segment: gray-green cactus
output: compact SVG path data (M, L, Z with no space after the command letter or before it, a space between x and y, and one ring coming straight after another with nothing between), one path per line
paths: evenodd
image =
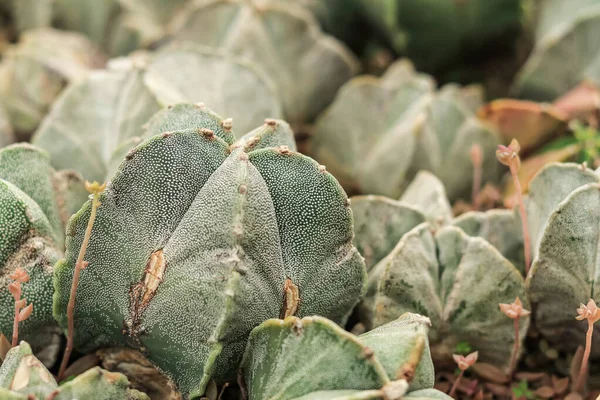
M534 323L539 332L557 348L572 351L585 340L587 324L575 320L576 311L581 302L585 304L590 298L597 302L600 298L597 288L600 284L600 278L596 254L600 232L600 178L590 170L576 164L552 164L540 171L530 184L528 204L534 259L527 283L531 301L535 308ZM594 335L592 349L592 357L597 359L600 354L600 343Z
M269 147L290 142L289 130L283 121L268 120L265 127L235 142L228 121L216 120L214 113L196 108L196 116L170 120L168 111L151 123L152 127L168 127L168 131L153 137L130 151L102 195L86 256L89 265L80 275L75 313L75 347L85 352L101 347L128 346L139 349L174 380L184 395L192 397L201 395L212 376L220 380L231 376L239 362L250 330L264 320L282 315L322 315L338 322L343 322L362 293L365 271L363 260L352 245L352 219L347 197L337 182L322 166L285 146ZM54 316L62 327L66 327L66 309L75 261L92 206L89 202L69 221L66 257L55 266ZM191 117L197 124L188 130Z
M443 183L433 174L427 171L419 171L403 193L399 200L405 203L412 205L422 211L429 221L439 224L444 224L449 223L453 216L452 207L447 197Z
M427 333L430 323L429 319L416 314L406 313L396 320L360 336L356 337L325 318L313 316L301 319L292 317L281 320L268 320L253 330L250 336L242 364L244 381L249 397L256 400L271 399L348 399L401 399L408 390L410 397L450 399L446 395L431 388L434 382L434 372L427 341ZM414 376L409 386L405 374Z
M90 68L100 66L104 61L97 50L88 39L78 34L47 29L39 29L23 33L18 44L8 50L0 65L0 100L8 113L11 124L16 133L25 137L33 131L47 112L52 103L67 83L81 79L87 74Z
M441 361L449 359L457 343L466 341L479 351L481 361L491 363L504 370L508 370L514 336L513 321L504 315L498 307L499 303L512 302L517 296L523 301L524 307L529 309L524 279L517 269L484 239L470 237L455 226L442 227L434 233L426 222L405 234L393 251L374 268L379 274L374 309L374 326L379 326L393 320L405 312L417 312L431 318L433 327L429 334L434 359ZM529 324L529 319L520 322L520 340L522 341Z
M58 348L55 341L58 330L52 316L52 265L62 257L65 226L70 216L88 199L81 178L76 174L66 171L56 172L50 167L48 154L27 144L14 144L0 149L0 331L7 337L12 336L14 311L14 299L6 287L10 281L9 275L17 268L23 268L30 276L30 281L22 285L24 297L34 305L32 317L20 324L20 337L32 341L37 351L53 344L55 347L44 361L52 360Z
M109 372L97 367L90 369L59 387L51 373L46 368L33 354L28 342L22 341L20 345L10 350L0 368L0 395L3 399L12 400L42 400L47 399L64 400L94 398L100 400L113 400L117 399L130 400L149 400L148 396L138 391L130 389L128 379L122 374Z
M574 87L583 80L593 80L596 84L600 83L600 69L595 61L598 54L598 47L587 39L600 34L600 1L596 0L546 0L538 4L540 10L535 35L535 44L531 54L519 73L515 86L515 90L520 96L539 101L552 101ZM570 60L567 64L564 60Z
M10 121L9 117L3 105L0 103L0 148L4 147L12 143L16 140Z
M33 137L33 143L48 151L56 168L68 168L76 170L88 179L101 181L110 177L109 165L115 151L124 154L136 144L156 133L141 129L148 119L164 105L180 102L204 102L218 111L234 117L233 128L240 136L267 118L279 118L281 111L279 101L269 80L249 64L195 45L178 44L171 46L148 59L146 57L115 60L108 70L93 72L84 80L70 86L60 97Z
M418 171L424 169L433 172L442 182L450 199L468 198L472 187L473 167L469 155L472 144L480 144L484 154L492 154L499 142L496 132L477 119L472 109L472 98L455 85L448 85L436 92L433 80L428 76L416 73L410 61L402 60L392 65L383 77L362 76L352 80L341 88L333 104L317 119L312 149L317 160L325 164L348 191L384 195L397 198ZM492 157L486 157L483 166L483 181L497 181L500 171L497 161Z
M247 58L263 68L273 80L282 99L285 117L292 125L312 122L319 112L330 103L339 87L358 72L358 64L353 55L338 40L322 33L317 22L310 12L300 5L279 0L211 0L202 2L190 2L174 24L173 31L177 39L189 40Z

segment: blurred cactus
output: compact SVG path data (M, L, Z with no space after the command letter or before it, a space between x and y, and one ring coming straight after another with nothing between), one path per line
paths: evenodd
M93 72L88 78L70 86L61 96L34 136L33 143L47 150L55 167L75 169L87 179L102 181L111 176L114 170L108 171L110 160L117 149L122 156L134 146L152 135L167 131L151 132L142 128L149 118L164 105L180 102L204 102L216 105L218 113L227 113L235 118L234 127L239 137L268 117L278 118L281 113L280 103L269 80L252 65L199 46L179 44L160 51L155 56L115 60L107 71Z
M313 122L314 118L330 103L339 87L358 72L359 65L353 54L334 38L322 33L318 23L308 10L298 4L276 0L216 0L204 2L190 2L174 24L174 34L176 39L190 40L205 45L221 49L229 53L249 59L261 67L275 83L282 100L285 118L294 126Z
M117 399L138 400L149 400L149 396L135 390L129 389L129 382L124 375L103 370L97 367L90 369L59 387L51 373L46 368L32 353L31 348L28 343L23 341L20 345L10 350L0 368L0 395L3 399L12 400L43 400L47 399L60 400L83 399L93 398L100 400L113 400Z
M186 112L172 119L171 109L163 112L149 124L148 130L163 131L130 151L102 195L85 260L90 264L80 275L75 312L75 347L86 353L99 347L128 346L141 350L150 360L175 381L184 396L201 395L212 376L219 380L231 377L238 365L250 330L266 319L282 316L321 314L339 323L344 321L362 293L365 274L364 262L352 244L352 220L347 197L337 182L322 166L285 146L292 138L284 121L266 120L265 126L235 142L230 121L217 119L209 110L196 109L196 114ZM89 202L69 221L66 257L55 266L54 316L62 327L66 326L66 309L74 266L91 208Z
M327 319L320 317L307 317L302 319L291 317L284 320L268 320L252 331L242 363L243 375L248 394L253 399L260 400L273 398L288 399L381 399L398 400L402 398L428 398L451 399L447 395L433 389L434 373L427 341L427 333L430 323L429 319L416 314L406 313L396 320L358 337L348 333ZM310 370L310 374L297 374L299 364Z
M460 198L470 199L472 185L473 167L469 155L472 144L476 143L480 145L484 154L492 154L499 142L496 132L478 120L473 112L473 91L465 91L454 85L448 85L436 92L433 80L428 76L416 73L410 61L402 60L392 65L382 78L367 76L355 78L341 88L333 104L317 119L312 146L316 159L326 164L348 191L398 197L417 172L422 169L432 171L442 182L451 201ZM493 157L483 157L483 181L496 181L499 177L499 168Z
M12 143L16 140L13 130L12 126L11 126L9 117L3 105L0 103L0 148L4 147Z

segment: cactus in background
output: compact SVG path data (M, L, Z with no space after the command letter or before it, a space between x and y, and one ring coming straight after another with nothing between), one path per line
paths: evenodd
M52 265L62 257L65 226L70 216L80 208L87 198L81 177L69 171L55 172L50 165L48 155L28 144L14 144L0 150L0 225L2 229L0 236L0 267L3 275L0 281L0 332L10 337L13 327L13 299L7 288L12 273L18 268L23 268L31 278L22 288L23 297L34 303L34 310L30 318L19 325L20 337L32 342L37 352L52 347L44 358L44 362L52 362L58 350L57 336L58 330L52 316Z
M312 146L316 159L325 164L349 191L398 197L418 170L424 169L433 172L442 182L450 199L464 198L469 200L472 187L472 165L469 155L471 144L478 143L485 154L492 154L498 143L497 133L478 120L473 111L473 91L465 91L454 85L448 85L436 92L433 80L428 76L416 73L410 61L402 60L392 65L382 78L366 76L355 78L342 87L333 104L317 119ZM499 177L500 170L494 159L487 157L483 165L483 181L496 181Z
M596 288L600 285L596 257L600 232L600 178L592 171L583 166L568 164L551 164L542 169L531 182L527 204L530 217L534 260L528 280L529 296L535 307L534 322L537 329L551 343L558 349L574 351L584 340L588 324L582 322L574 321L573 310L577 309L580 303L586 304L590 298L596 302L600 301L600 296ZM591 357L596 360L600 355L600 342L594 336Z
M538 101L552 101L577 85L583 80L591 80L597 84L600 84L600 69L595 61L598 54L598 47L587 38L597 36L600 32L600 1L596 0L547 0L539 3L539 15L535 32L535 44L532 52L527 61L518 74L514 89L522 97Z
M16 141L9 117L3 105L0 103L0 148L4 147Z
M19 43L7 50L0 66L0 100L7 112L14 130L20 137L25 138L32 133L47 112L50 106L63 89L67 83L81 79L88 73L89 69L102 65L103 59L89 40L79 34L64 32L48 29L39 29L24 33Z
M282 316L320 314L338 322L344 321L362 293L365 271L363 260L352 245L352 220L347 197L337 182L321 165L283 145L291 140L290 130L283 121L267 120L265 126L235 142L230 121L215 119L215 115L207 110L196 109L196 114L184 112L184 117L172 118L168 110L151 121L149 129L165 130L130 151L102 195L86 256L89 265L80 275L75 312L75 347L86 353L100 347L127 346L141 350L149 359L175 381L184 396L201 395L211 377L221 380L231 377L238 365L250 330L266 319ZM62 327L66 326L66 309L75 260L90 213L89 201L69 222L66 256L55 267L54 315Z
M353 54L334 38L322 33L318 23L308 10L298 4L276 0L213 0L202 2L189 2L174 25L175 39L189 40L205 45L211 46L251 60L264 69L268 76L272 78L282 99L285 118L294 126L313 122L314 118L330 103L339 87L358 72L359 65Z
M303 318L290 317L283 320L268 320L253 330L250 336L242 364L244 381L249 398L260 400L274 398L285 399L379 399L398 400L405 397L451 399L447 395L433 389L434 373L427 341L429 319L416 314L406 313L396 320L363 335L356 337L325 318L315 316ZM307 374L298 374L299 367L306 370Z
M419 69L434 73L448 67L466 55L472 56L472 52L480 52L507 33L515 32L519 28L521 13L521 0L452 1L394 0L358 0L373 28L381 33L396 52L409 57L414 60Z
M94 398L100 400L126 399L131 400L149 400L148 396L143 393L130 389L128 379L122 374L109 372L97 367L90 369L59 387L51 373L46 368L32 353L31 348L27 342L22 341L20 345L10 350L0 368L0 395L3 399L12 400L48 399L59 400L64 400Z
M400 197L400 201L412 205L423 212L427 216L427 220L439 224L447 224L452 218L452 208L448 199L446 193L443 183L433 174L427 171L419 171Z

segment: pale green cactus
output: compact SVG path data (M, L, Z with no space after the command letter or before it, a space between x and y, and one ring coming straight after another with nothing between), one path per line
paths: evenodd
M42 400L46 399L61 400L84 399L113 400L117 399L128 400L149 400L148 396L136 390L130 389L128 379L122 374L109 372L97 367L90 369L59 387L51 373L46 368L33 354L28 342L22 341L20 345L10 350L0 368L0 395L2 399L29 400Z
M424 169L433 172L442 182L450 199L469 198L472 185L473 166L468 153L475 142L481 146L484 154L493 154L499 141L497 133L477 119L473 111L471 91L465 91L454 85L448 85L436 92L433 80L428 76L416 73L410 61L402 60L392 65L382 78L363 76L355 78L342 87L333 104L317 119L312 149L317 160L325 164L349 191L384 195L397 198L418 171ZM497 181L500 171L497 161L490 156L484 159L483 181Z
M523 300L524 307L529 309L524 279L515 267L484 239L470 237L456 227L445 226L433 233L431 225L424 223L405 234L393 251L373 269L380 271L374 308L374 326L379 326L393 320L406 312L418 312L432 319L432 328L429 334L434 360L448 361L457 343L466 341L479 352L481 361L491 363L505 371L509 368L514 335L513 321L502 313L497 304L512 302L517 296ZM524 339L530 320L526 319L520 323L520 341Z
M78 175L67 171L56 172L51 168L47 154L27 144L14 144L0 150L0 330L7 338L13 334L14 300L6 287L11 281L9 276L17 268L22 268L30 275L30 280L22 285L23 297L34 304L33 312L30 318L20 324L20 337L32 341L37 352L53 345L44 361L51 361L58 350L57 336L58 330L52 316L52 265L62 257L63 252L65 226L70 216L78 210L87 198L82 180Z
M434 372L428 345L427 333L430 322L428 318L415 314L406 313L396 320L358 337L347 332L329 320L317 316L302 318L290 317L283 320L268 320L253 330L250 336L242 364L244 383L249 397L256 400L271 399L386 399L400 400L407 392L414 397L451 399L442 393L432 389L434 381ZM411 374L412 379L409 385L406 379Z
M0 148L4 147L10 144L15 142L16 139L10 122L9 117L5 109L1 103L0 105Z
M600 1L596 0L548 0L538 3L539 15L535 32L535 44L531 54L519 73L515 86L515 90L520 96L539 101L552 101L577 85L583 80L591 80L597 84L600 84L600 69L595 61L599 48L587 38L597 36L600 32Z
M414 206L423 212L429 221L439 224L444 224L449 223L453 216L452 207L447 197L443 183L433 174L427 171L419 171L415 177L400 197L400 201Z
M558 349L573 351L584 342L587 324L575 320L576 311L581 302L586 304L589 299L599 302L600 298L597 288L600 283L596 257L599 237L600 215L600 179L590 170L574 164L553 164L544 168L532 181L529 189L528 210L530 214L533 247L535 256L528 279L528 288L531 301L535 308L534 321L537 330ZM600 355L600 343L594 335L592 349L592 358L597 359Z
M144 57L116 60L112 65L112 69L91 73L88 78L69 87L60 97L33 137L33 143L48 151L56 168L69 168L79 171L86 179L101 181L110 177L108 169L114 152L125 153L137 143L158 132L144 132L142 127L162 106L182 102L204 102L218 112L235 118L233 125L235 131L242 135L268 117L278 118L281 113L280 105L271 83L263 74L248 64L225 55L194 45L179 44L171 46L148 59Z
M294 126L312 122L319 112L329 104L340 86L358 72L358 63L353 54L334 38L322 33L318 23L308 10L298 4L276 0L212 0L201 2L189 2L187 6L173 26L175 38L189 40L216 48L251 60L262 68L273 80L282 99L285 118Z
M79 34L48 29L39 29L26 32L21 35L19 43L7 50L0 66L0 100L9 115L11 125L17 134L26 137L35 129L48 110L51 105L67 83L81 79L88 73L89 69L100 66L104 61L95 47L89 40Z
M289 130L283 121L268 120L265 127L235 142L228 121L215 121L214 114L198 110L205 117L195 118L196 126L189 130L190 116L176 120L163 113L164 121L152 120L150 128L167 127L169 131L155 136L130 151L101 197L85 260L90 264L81 272L75 307L75 347L86 353L99 347L128 346L141 350L149 359L175 381L184 396L201 396L211 376L221 380L229 378L238 366L250 330L263 321L283 315L322 315L342 323L361 296L366 273L362 259L352 244L352 219L347 197L337 182L322 166L286 146L268 147L290 142ZM55 266L54 316L62 327L66 326L66 310L74 266L91 210L89 201L69 222L66 257Z

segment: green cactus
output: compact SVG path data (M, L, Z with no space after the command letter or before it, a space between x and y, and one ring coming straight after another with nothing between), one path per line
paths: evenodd
M128 379L122 374L109 372L97 367L90 369L59 387L51 373L46 368L33 354L28 342L22 341L20 345L10 350L0 368L0 395L3 399L28 400L43 400L47 399L60 400L83 399L92 398L100 400L113 400L117 399L130 400L149 400L148 396L136 390L130 389Z
M147 60L141 59L120 60L112 64L112 69L91 73L88 78L69 87L57 101L52 110L33 137L33 143L49 151L54 167L75 169L89 180L101 181L111 176L109 169L115 150L122 156L136 144L156 133L141 129L148 119L164 105L180 102L204 102L215 105L220 113L227 113L235 117L234 128L241 135L268 117L277 118L281 113L279 102L268 79L249 64L195 45L178 44L169 47Z
M590 298L597 302L600 300L597 288L600 283L596 259L600 221L600 178L590 170L576 164L551 164L540 171L530 184L528 203L532 234L532 243L535 256L527 283L531 301L535 306L534 322L537 329L556 349L574 351L585 339L587 324L575 320L576 311L581 302L585 304ZM592 349L592 358L597 360L600 355L600 343L594 335Z
M1 103L0 106L0 148L4 147L12 143L16 140L10 121L9 117L5 109Z
M268 320L252 331L242 363L244 381L249 397L256 400L271 399L391 399L399 400L407 391L417 397L420 393L426 398L450 399L446 395L431 388L434 382L434 373L427 341L429 319L416 314L406 313L396 320L360 336L356 337L325 318L313 316L302 318L290 317L283 320ZM410 386L405 378L411 376Z
M48 110L52 103L68 82L83 78L91 68L101 65L103 60L94 46L83 36L73 33L64 32L48 29L39 29L23 33L18 44L8 50L0 65L0 99L9 116L11 124L16 133L23 137L27 137L37 126Z
M469 155L471 144L480 144L484 154L492 154L499 142L497 134L477 119L472 110L472 94L450 84L436 92L434 83L429 76L416 73L410 61L402 60L393 64L382 78L367 76L355 78L341 88L333 104L317 119L312 147L316 159L325 164L349 191L398 197L418 170L424 169L433 172L442 182L450 199L469 198L472 185L473 168ZM490 156L483 160L483 181L497 181L500 171L497 161Z
M75 347L86 353L99 347L128 346L142 350L150 360L174 380L184 395L192 397L201 395L211 377L221 380L231 377L239 362L250 330L264 320L282 315L323 315L337 322L343 322L362 293L365 271L363 260L352 245L352 219L347 197L335 179L314 161L291 150L287 146L267 147L290 142L289 127L282 121L268 120L265 127L235 142L227 121L219 121L211 111L196 109L196 116L170 120L168 111L152 121L151 127L168 127L169 131L153 137L130 151L102 195L86 256L89 265L80 275L75 312ZM55 266L54 316L62 327L66 327L66 310L74 266L91 208L89 201L69 222L66 257ZM197 125L190 130L190 117Z
M470 237L456 227L446 225L432 234L432 227L426 223L418 226L403 236L393 251L374 268L379 274L374 309L374 326L379 326L393 320L405 312L417 312L431 318L433 328L430 332L433 360L448 361L457 343L466 341L479 351L481 361L491 363L504 370L508 369L514 340L513 321L505 316L498 307L499 303L512 302L517 296L523 300L524 307L529 309L524 279L515 267L484 239ZM520 322L520 340L523 340L529 324L529 319Z
M308 10L298 4L276 0L213 0L202 2L189 2L180 19L173 25L176 39L190 40L201 44L223 49L229 53L248 58L264 69L267 74L273 79L282 98L283 108L286 119L293 125L311 123L320 111L330 103L339 87L358 72L358 63L352 53L334 38L322 33L318 23Z
M552 101L574 87L583 80L591 80L597 84L600 84L600 70L595 62L599 48L587 39L600 34L600 1L596 0L547 0L538 3L539 9L537 25L535 31L535 44L531 54L519 73L514 89L520 96L539 101ZM568 64L563 60L569 60Z
M6 287L10 281L9 275L17 268L23 268L30 276L29 282L23 284L23 296L34 305L33 313L29 319L20 324L20 337L30 340L35 346L36 352L44 349L52 345L56 347L43 360L50 362L54 357L58 349L56 341L58 330L52 315L52 265L62 257L65 234L65 226L70 216L88 199L81 178L76 174L66 171L56 172L50 167L48 154L27 144L14 144L0 150L0 255L0 332L9 337L13 334L14 300Z
M383 35L394 50L413 59L419 69L434 73L448 67L466 55L472 56L473 52L481 51L492 42L503 35L519 28L521 13L521 0L452 1L422 0L358 0L373 27Z
M400 197L400 201L414 206L422 211L429 221L440 224L444 224L449 223L453 216L452 208L448 199L446 193L443 183L433 174L427 171L419 171Z

